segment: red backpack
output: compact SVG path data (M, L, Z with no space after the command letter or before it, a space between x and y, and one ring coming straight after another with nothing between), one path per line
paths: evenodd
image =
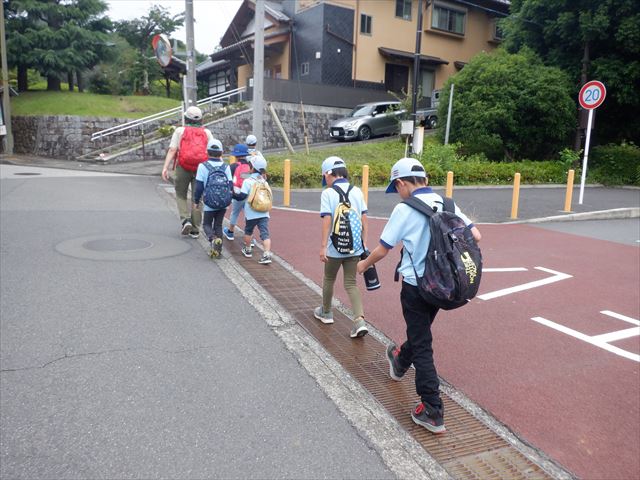
M204 128L186 126L182 135L180 142L178 154L178 163L184 170L196 172L199 164L207 160L207 149L208 138L205 132Z
M250 165L246 163L238 162L238 164L234 171L233 178L233 183L234 187L241 188L244 181L249 175L247 174L250 170Z

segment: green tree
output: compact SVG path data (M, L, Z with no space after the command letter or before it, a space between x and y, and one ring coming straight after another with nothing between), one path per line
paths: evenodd
M135 70L142 75L142 91L146 94L150 93L149 82L162 76L162 71L153 57L151 42L152 37L157 34L164 34L168 36L184 24L184 13L171 16L167 9L157 5L153 5L145 16L138 19L116 22L115 31L137 50L138 56Z
M545 67L533 52L525 50L518 54L509 54L501 49L491 54L482 53L473 58L459 73L449 79L442 90L438 114L441 135L446 121L451 81L455 84L450 138L450 142L461 142L468 153L484 153L488 158L496 160L530 159L542 159L552 157L566 144L570 132L575 125L573 100L569 94L571 86L566 74L557 68Z
M11 32L8 37L8 58L12 66L17 66L20 88L26 88L26 69L31 66L47 77L48 90L59 90L62 76L72 79L74 72L81 80L82 72L93 67L107 54L108 46L106 34L112 25L109 18L103 15L108 5L102 0L9 0L7 4L7 19Z
M577 2L570 0L512 0L510 8L511 15L501 23L505 36L505 46L511 52L515 52L524 46L531 48L542 57L545 64L559 67L567 71L574 85L572 95L576 102L579 88L588 80L598 79L607 86L607 100L597 111L597 128L594 133L604 142L639 138L640 122L637 112L640 107L640 7L638 0L584 0Z

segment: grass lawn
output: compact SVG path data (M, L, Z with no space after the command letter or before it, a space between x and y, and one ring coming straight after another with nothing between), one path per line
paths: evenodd
M11 102L12 115L66 115L112 117L138 118L179 106L181 102L171 99L152 96L116 96L64 91L57 92L41 91L30 91L21 93L18 97L12 97Z

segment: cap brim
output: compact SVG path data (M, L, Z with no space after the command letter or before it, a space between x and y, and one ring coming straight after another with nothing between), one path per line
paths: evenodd
M394 180L390 182L385 191L386 194L393 193L397 193L396 184L395 185L395 180Z

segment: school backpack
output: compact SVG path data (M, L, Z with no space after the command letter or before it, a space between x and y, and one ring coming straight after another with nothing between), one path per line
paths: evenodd
M420 294L425 301L445 310L454 309L464 305L477 294L482 274L482 255L470 229L459 216L455 214L455 205L452 199L447 197L443 198L444 208L442 212L438 212L416 197L410 197L402 202L417 210L429 218L431 237L425 261L425 269L423 275L418 275L414 268ZM412 263L413 259L409 253ZM396 279L398 274L396 268Z
M336 185L333 185L333 189L338 193L340 199L333 216L333 224L330 239L337 252L341 254L353 254L359 249L362 244L362 222L360 214L352 207L348 197L354 185L349 186L346 192Z
M247 198L249 204L252 209L258 212L267 212L271 210L272 206L272 192L267 182L262 177L258 177L253 185Z
M238 162L237 166L234 171L233 178L233 184L237 189L241 188L244 181L249 175L250 165L247 163Z
M215 167L208 162L204 163L204 164L208 171L208 176L204 188L204 196L203 194L204 203L209 207L215 210L220 210L225 208L231 203L232 195L226 171L227 166L223 165Z
M196 172L199 164L207 160L207 149L208 138L203 127L197 127L185 126L180 142L178 154L178 164L184 169L189 171Z

